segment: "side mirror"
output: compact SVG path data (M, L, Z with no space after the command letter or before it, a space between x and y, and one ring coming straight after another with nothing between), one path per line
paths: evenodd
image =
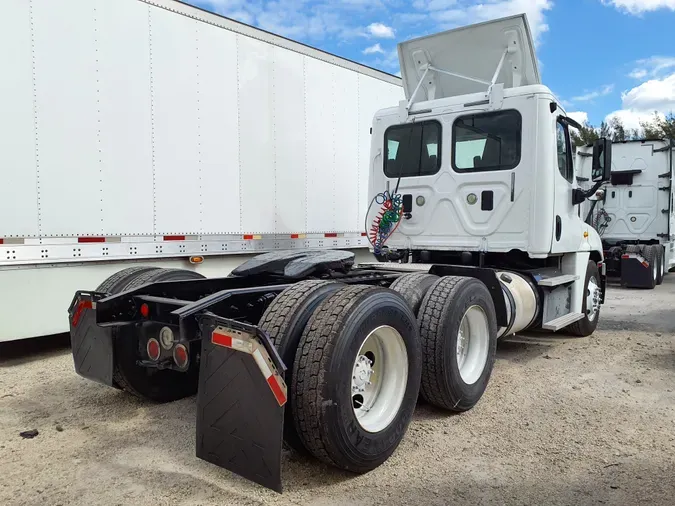
M592 182L603 182L611 180L612 144L611 140L606 138L602 138L595 141L593 145L592 170Z

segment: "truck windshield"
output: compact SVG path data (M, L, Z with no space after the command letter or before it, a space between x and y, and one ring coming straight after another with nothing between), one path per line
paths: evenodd
M385 133L385 146L384 169L385 175L391 178L429 176L437 173L440 169L441 125L436 121L428 121L413 124L397 125L389 128Z
M515 168L520 163L521 151L522 121L520 112L513 110L495 112L470 115L458 118L453 125L453 136L452 165L454 170L461 172L470 171L507 170Z

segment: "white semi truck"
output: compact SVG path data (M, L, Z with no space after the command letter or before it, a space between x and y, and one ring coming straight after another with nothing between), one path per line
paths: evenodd
M530 30L524 14L404 42L398 46L405 97L374 113L368 163L368 212L363 210L369 242L378 262L356 262L352 252L311 249L266 253L246 261L225 277L204 278L186 270L124 269L93 290L86 286L75 292L68 310L74 367L81 376L154 402L166 402L197 394L196 455L274 490L282 491L281 458L283 443L336 467L365 474L389 459L406 433L419 395L446 412L472 410L489 385L498 339L525 330L561 331L580 336L592 335L599 321L606 279L601 236L579 216L579 206L610 176L612 143L603 138L594 144L591 175L594 187L584 192L576 184L569 130L573 122L547 87L541 84Z
M673 153L675 146L672 140L656 139L614 143L611 179L598 190L598 194L582 206L583 217L598 230L602 239L608 276L617 279L625 287L652 289L661 284L664 277L675 264L675 220L672 183L673 173ZM583 184L588 185L592 161L592 146L582 146L577 151L578 172Z
M62 310L78 287L95 287L108 276L131 264L186 269L208 276L222 276L254 253L287 249L344 248L356 252L360 258L372 258L362 226L366 212L371 120L377 110L404 97L399 78L172 0L6 0L0 7L0 262L0 342L68 331L68 321ZM31 315L26 300L43 308L38 319Z

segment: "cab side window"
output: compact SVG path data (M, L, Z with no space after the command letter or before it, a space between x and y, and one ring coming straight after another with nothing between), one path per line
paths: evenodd
M556 124L556 131L557 153L558 167L561 174L567 181L571 183L573 182L574 174L573 162L571 154L571 145L567 126L559 121Z

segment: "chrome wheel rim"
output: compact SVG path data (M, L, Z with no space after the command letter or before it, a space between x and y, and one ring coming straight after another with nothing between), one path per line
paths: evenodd
M384 325L375 329L365 338L358 353L352 369L351 392L353 411L360 426L367 432L375 433L384 430L395 418L402 404L405 394L408 376L408 357L405 343L400 333L392 327Z
M589 280L587 289L586 308L587 317L589 321L594 321L598 314L600 309L600 293L601 291L595 276L591 276Z
M457 337L456 358L459 371L461 377L464 382L469 385L476 383L482 375L487 362L490 337L489 326L487 316L484 311L480 306L474 305L467 309L461 320Z

